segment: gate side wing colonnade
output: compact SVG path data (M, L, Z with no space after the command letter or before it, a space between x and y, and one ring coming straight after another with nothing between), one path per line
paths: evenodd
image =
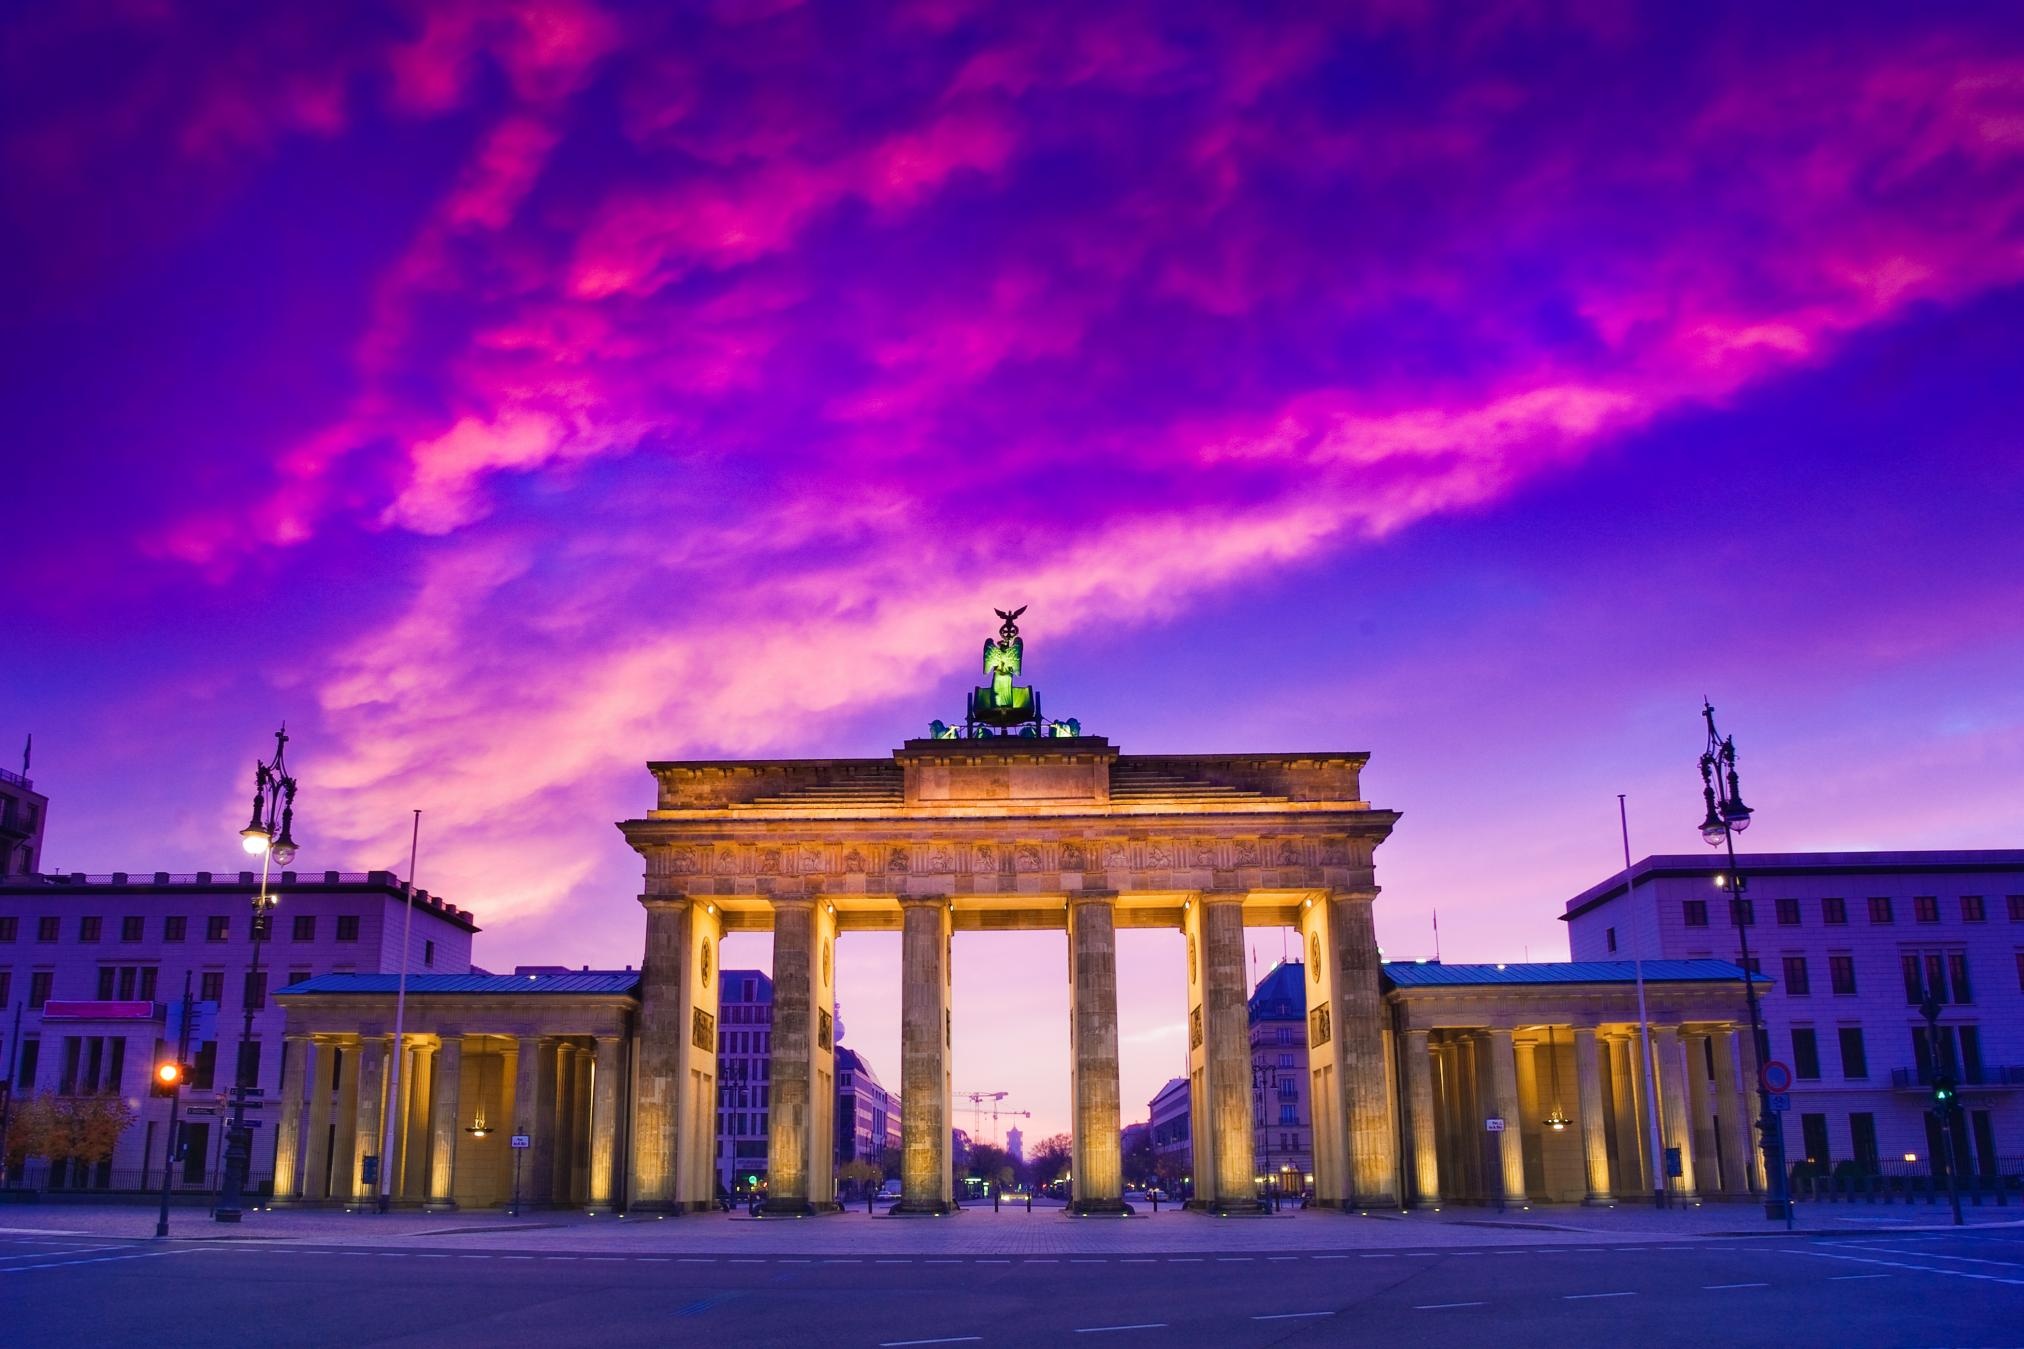
M648 948L641 981L632 1206L687 1211L712 1202L716 1086L716 950L724 932L771 929L775 946L767 1211L790 1215L829 1207L834 1150L834 941L842 931L899 930L902 940L902 1213L946 1213L955 1203L951 1149L951 933L1061 928L1068 935L1075 1211L1123 1213L1115 935L1121 927L1173 927L1185 933L1197 1204L1224 1212L1256 1208L1244 927L1296 926L1318 974L1310 1021L1318 1200L1334 1206L1394 1204L1400 1196L1386 1062L1385 1016L1373 922L1373 852L1399 818L1360 799L1361 754L1122 756L1101 736L913 740L888 760L657 762L658 808L620 827L644 860Z

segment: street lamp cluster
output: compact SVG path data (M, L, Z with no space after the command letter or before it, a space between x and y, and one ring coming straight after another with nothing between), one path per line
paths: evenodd
M279 862L284 867L294 860L298 849L292 834L292 812L298 785L285 764L286 726L277 731L273 759L256 763L251 822L239 832L245 852L261 858L261 882L252 905L250 962L242 994L244 1018L233 1088L225 1154L225 1169L214 1217L218 1222L236 1223L241 1220L244 1191L250 1168L252 1137L246 1114L258 1089L251 1050L256 999L265 1002L259 985L261 944L268 934L274 900L267 890L271 863Z
M1706 812L1699 831L1709 846L1727 848L1728 870L1716 883L1729 891L1730 920L1738 932L1754 1061L1757 1070L1758 1130L1768 1185L1765 1216L1791 1223L1792 1213L1785 1170L1782 1126L1764 1073L1767 1051L1756 987L1756 973L1749 948L1750 913L1745 881L1735 857L1734 836L1749 827L1753 812L1742 802L1733 737L1721 737L1716 727L1711 704L1703 703L1708 738L1699 764Z

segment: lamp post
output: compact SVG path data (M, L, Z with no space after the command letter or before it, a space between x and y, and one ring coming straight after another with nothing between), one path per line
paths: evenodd
M1254 1063L1252 1068L1254 1083L1254 1099L1258 1102L1257 1118L1260 1122L1258 1129L1264 1140L1263 1173L1265 1180L1265 1201L1275 1213L1279 1208L1278 1177L1271 1167L1271 1131L1266 1125L1266 1087L1277 1087L1279 1080L1279 1070L1274 1066Z
M1704 703L1707 742L1699 763L1706 812L1699 831L1710 847L1726 847L1729 866L1724 884L1730 895L1730 919L1738 931L1756 1076L1759 1113L1757 1124L1768 1183L1765 1213L1768 1218L1784 1220L1790 1228L1793 1217L1785 1172L1781 1122L1771 1107L1771 1096L1764 1079L1765 1045L1748 937L1751 914L1747 911L1746 882L1735 857L1734 835L1748 828L1753 814L1741 799L1733 738L1719 736L1710 703Z
M270 924L274 901L268 892L269 867L273 861L286 866L296 857L297 846L292 836L292 809L298 785L285 766L285 748L288 738L284 725L276 734L276 749L270 762L256 761L254 798L250 823L239 832L245 851L262 859L260 888L253 901L250 962L242 992L244 1018L231 1099L231 1116L227 1134L224 1177L214 1217L219 1222L237 1223L241 1220L243 1195L251 1160L251 1133L245 1114L255 1085L248 1046L253 1041L254 994L260 971L260 950Z

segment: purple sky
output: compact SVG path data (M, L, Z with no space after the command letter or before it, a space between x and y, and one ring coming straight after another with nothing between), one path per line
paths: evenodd
M0 51L0 295L9 555L0 733L37 735L36 781L54 799L46 866L97 871L232 867L251 760L289 720L307 868L404 868L409 808L426 809L421 881L479 914L485 964L636 962L638 865L610 824L652 804L648 757L879 755L959 709L993 605L1027 604L1028 670L1049 706L1133 752L1367 748L1369 797L1406 815L1379 859L1381 937L1392 956L1429 955L1436 904L1449 960L1560 956L1559 900L1620 864L1614 794L1629 793L1636 852L1695 850L1702 695L1739 740L1758 847L2014 846L2024 809L2024 46L2014 8L1481 5L1460 25L1393 3L1327 23L1309 6L900 3L870 27L860 6L507 4L201 7L70 1L17 8ZM1066 1004L1059 933L958 939L957 1088L1012 1091L1039 1134L1066 1126ZM1144 1102L1182 1057L1178 938L1146 932L1123 945L1125 1101ZM839 954L850 1039L897 1078L897 940L854 936ZM764 940L736 938L723 961L764 965Z

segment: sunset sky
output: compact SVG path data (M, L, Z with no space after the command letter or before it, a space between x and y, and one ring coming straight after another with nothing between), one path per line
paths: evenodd
M1635 852L1696 851L1702 696L1736 737L1756 848L2017 846L2024 805L2024 36L2015 6L1469 5L1438 22L1417 6L970 3L605 5L534 0L318 6L70 0L13 8L0 50L0 313L7 547L0 744L35 736L34 781L52 800L46 869L235 869L252 761L288 721L304 870L406 868L409 810L424 808L420 882L477 914L481 963L637 963L639 866L612 824L652 805L648 758L881 755L959 709L995 606L1026 604L1027 672L1048 706L1130 752L1368 750L1367 796L1405 817L1378 857L1380 939L1391 957L1431 956L1434 908L1449 961L1564 956L1560 901L1622 864L1615 794L1627 793ZM956 1088L1010 1091L1031 1137L1067 1126L1065 943L1054 932L957 939ZM1181 1064L1179 937L1133 932L1121 944L1126 1118ZM838 952L848 1040L898 1082L897 937L850 936ZM737 937L723 964L765 966L765 940ZM1254 932L1261 973L1282 937Z

